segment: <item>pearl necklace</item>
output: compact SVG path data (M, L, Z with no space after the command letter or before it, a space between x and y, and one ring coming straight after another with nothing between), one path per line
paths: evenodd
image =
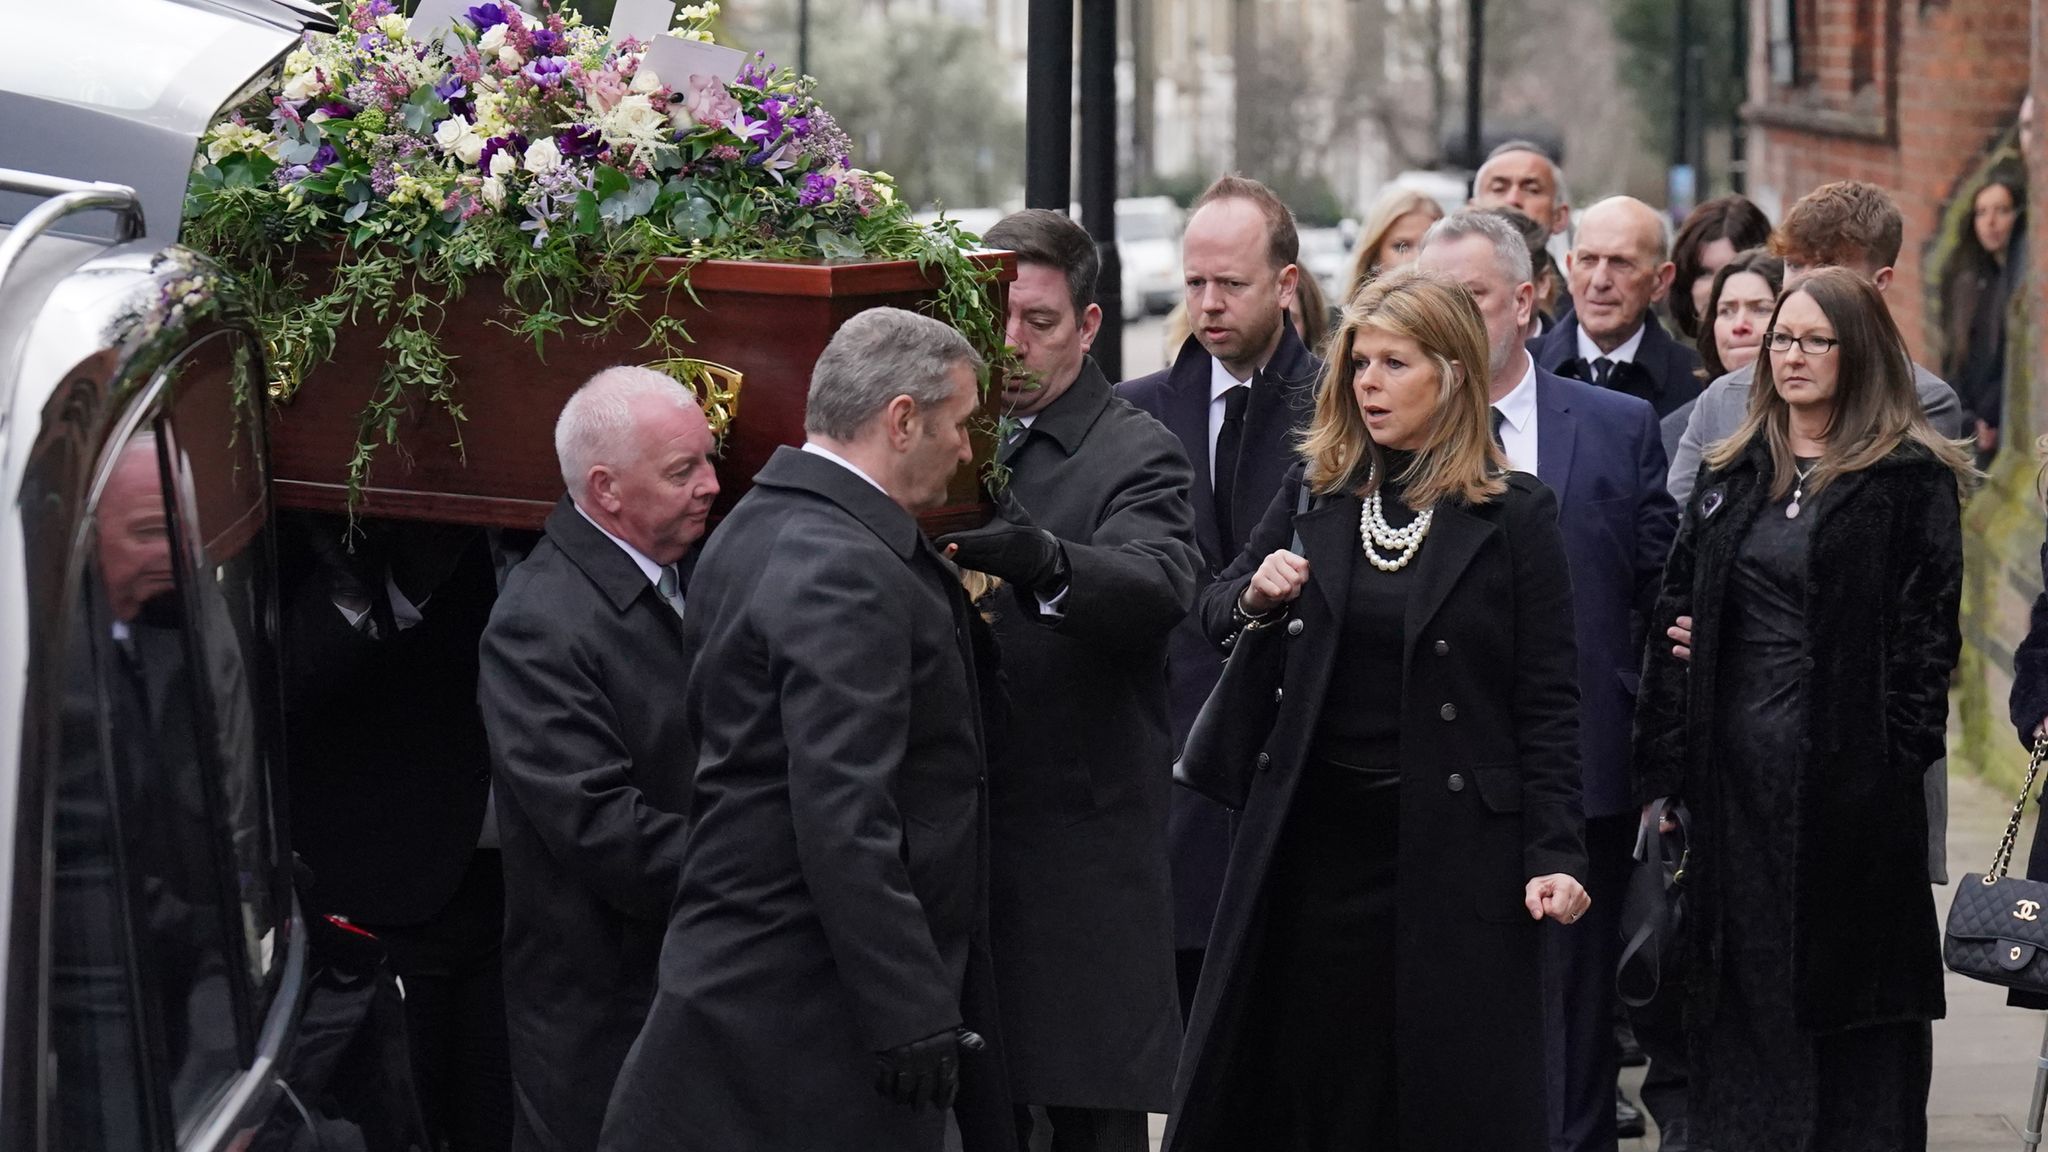
M1433 510L1421 510L1406 527L1395 529L1385 520L1380 490L1376 490L1361 503L1360 534L1366 557L1378 569L1385 572L1395 572L1405 567L1412 561L1429 529L1433 516ZM1382 554L1381 548L1395 554L1390 557Z

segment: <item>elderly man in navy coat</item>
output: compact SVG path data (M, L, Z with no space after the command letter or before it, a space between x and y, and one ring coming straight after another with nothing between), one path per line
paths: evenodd
M1183 263L1191 335L1169 369L1120 384L1119 394L1160 421L1178 438L1194 473L1191 493L1200 558L1196 573L1197 593L1234 561L1294 462L1292 435L1307 424L1322 363L1299 340L1286 316L1298 279L1298 236L1290 209L1264 184L1235 175L1220 178L1197 200L1183 237ZM1230 853L1231 814L1192 791L1176 790L1170 802L1175 945L1183 1016L1191 1005ZM1178 749L1220 673L1221 660L1192 615L1173 631L1168 648L1173 739Z
M611 1088L653 996L655 969L679 872L694 744L674 700L687 678L691 648L684 640L679 567L702 536L718 484L711 459L716 444L691 392L665 374L638 367L616 367L597 374L572 396L557 419L556 448L568 492L550 515L540 545L509 577L482 638L479 696L491 747L506 880L505 984L514 1088L514 1148L526 1152L582 1152L595 1147Z
M1488 325L1495 431L1515 469L1533 473L1557 494L1572 582L1580 683L1582 786L1592 906L1581 922L1550 926L1547 1027L1550 1055L1554 1152L1585 1152L1616 1147L1614 1095L1619 1054L1612 1028L1612 980L1618 958L1617 918L1628 876L1636 821L1630 802L1629 749L1636 686L1647 619L1675 530L1677 509L1664 484L1666 463L1656 414L1647 401L1556 376L1535 366L1520 340L1530 320L1534 292L1526 243L1514 227L1495 215L1467 211L1440 220L1426 236L1419 266L1457 281L1472 292Z
M1660 417L1691 401L1700 391L1698 352L1666 334L1651 308L1669 290L1674 272L1668 223L1659 212L1639 200L1619 195L1598 202L1582 213L1573 247L1567 255L1567 280L1574 310L1529 346L1538 368L1649 401Z
M612 1152L727 1149L749 1152L941 1152L955 1105L966 1150L1014 1147L1015 1132L995 1050L980 1052L987 988L985 755L969 611L957 574L921 534L913 512L942 502L952 474L969 459L980 360L959 333L932 318L880 307L847 320L817 362L807 400L805 447L778 449L705 548L692 580L685 634L698 653L678 704L700 747L691 793L691 821L652 1008L614 1090L599 1146Z

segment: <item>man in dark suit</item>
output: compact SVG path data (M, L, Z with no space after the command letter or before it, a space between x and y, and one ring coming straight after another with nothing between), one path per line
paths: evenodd
M1147 1113L1168 1110L1180 1038L1167 836L1173 747L1168 726L1166 639L1190 608L1199 558L1187 494L1192 476L1181 446L1159 422L1116 396L1088 353L1099 322L1096 244L1080 226L1054 211L1030 210L1009 216L985 234L989 246L1018 253L1018 276L1009 291L1006 337L1030 374L1006 386L1006 410L1021 426L998 452L1010 475L1001 516L984 528L943 537L938 543L960 565L1004 580L991 609L1011 698L1009 741L991 767L991 936L1010 1082L1026 1144L1042 1109L1055 1152L1147 1152Z
M716 444L691 392L659 371L619 366L594 375L566 403L556 423L556 449L568 492L549 516L544 539L508 579L483 637L479 694L491 747L507 890L506 997L514 1091L514 1148L527 1152L586 1152L595 1147L613 1083L652 1001L656 965L679 872L694 748L677 700L690 672L679 568L703 533L718 486L711 459Z
M1699 395L1697 351L1669 336L1655 317L1651 306L1669 291L1673 275L1668 221L1654 209L1634 198L1618 196L1598 202L1582 214L1573 247L1567 256L1567 277L1574 311L1530 346L1538 368L1648 400L1661 417Z
M912 512L939 504L956 467L969 460L979 358L960 335L936 320L880 307L848 319L817 362L807 402L805 448L780 448L705 548L692 580L685 635L697 653L679 703L699 746L680 881L660 959L658 995L613 1092L599 1147L616 1152L693 1147L772 1152L940 1152L953 1104L967 1149L1014 1146L1015 1133L995 1051L974 1055L987 1021L984 753L968 606L954 571L921 535ZM978 1091L983 1071L995 1077L994 1092Z
M493 550L481 529L403 522L364 521L352 543L343 518L299 514L288 519L280 543L292 848L310 867L309 913L343 915L382 940L390 968L401 979L412 1070L430 1136L459 1152L492 1152L509 1147L512 1111L502 976L505 888L496 824L490 817L489 756L477 699L478 643L497 592Z
M1292 435L1308 423L1322 363L1303 345L1286 317L1297 283L1298 238L1291 212L1269 188L1232 174L1219 179L1198 199L1183 236L1183 261L1191 334L1169 369L1120 384L1118 393L1162 423L1178 438L1193 469L1192 500L1200 559L1196 575L1198 591L1235 560L1294 460ZM1231 816L1223 807L1188 790L1175 790L1170 803L1176 951L1183 1016L1191 1005L1230 852ZM1220 673L1221 660L1192 616L1173 631L1168 646L1173 745L1178 749Z
M1534 302L1526 242L1515 227L1491 213L1460 212L1437 223L1426 236L1419 266L1457 281L1471 291L1486 321L1492 362L1491 387L1496 434L1517 470L1533 473L1555 492L1571 575L1580 687L1579 745L1591 908L1581 922L1549 928L1546 1028L1550 1056L1553 1152L1593 1152L1616 1147L1615 1087L1619 1054L1612 1026L1613 976L1618 957L1617 918L1630 869L1636 820L1630 801L1630 739L1644 630L1675 530L1677 509L1664 484L1665 460L1655 412L1646 401L1560 377L1536 367L1522 343Z

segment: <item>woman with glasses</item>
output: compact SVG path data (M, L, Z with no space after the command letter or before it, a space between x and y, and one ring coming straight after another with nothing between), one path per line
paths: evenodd
M1960 493L1974 475L1964 447L1937 434L1919 406L1906 347L1876 289L1848 269L1826 268L1794 281L1770 318L1747 418L1735 434L1709 449L1683 518L1654 619L1691 618L1690 650L1655 641L1646 656L1635 736L1640 799L1684 802L1691 814L1685 1014L1692 1068L1690 1119L1693 1146L1721 1152L1884 1152L1925 1149L1932 1020L1943 1014L1942 967L1925 848L1929 828L1921 776L1943 753L1947 684L1959 651Z

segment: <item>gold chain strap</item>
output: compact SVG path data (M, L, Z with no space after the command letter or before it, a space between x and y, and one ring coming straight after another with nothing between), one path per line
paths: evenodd
M1984 876L1982 882L1986 887L1995 884L2006 877L2019 832L2027 800L2032 794L2037 777L2048 754L2048 733L2042 733L2035 740L2025 781L2011 812L2008 823L1992 867Z

